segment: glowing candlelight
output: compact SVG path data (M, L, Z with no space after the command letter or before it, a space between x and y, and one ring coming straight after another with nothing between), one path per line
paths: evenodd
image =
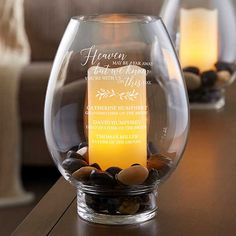
M91 67L88 71L88 130L89 152L89 163L99 163L103 170L114 165L125 169L136 162L146 167L147 149L147 127L146 123L147 119L146 96L146 70L136 66L130 65L114 69L114 68Z
M202 71L208 70L214 68L214 64L217 62L218 56L218 10L209 10L201 8L196 9L190 9L192 10L181 9L180 18L180 60L182 64L182 67L192 66L196 66Z

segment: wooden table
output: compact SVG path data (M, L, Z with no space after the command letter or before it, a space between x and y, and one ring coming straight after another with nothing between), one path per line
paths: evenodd
M236 235L236 92L234 96L234 89L236 89L236 83L227 92L227 96L226 105L223 111L191 111L191 127L189 141L184 157L178 168L168 181L160 187L158 200L159 204L159 209L158 216L154 219L143 224L127 226L107 226L88 223L78 217L76 211L75 190L61 178L45 196L16 230L13 234L15 236L42 236L46 235L55 236L123 236L129 235L138 236L152 236L156 235L167 236L230 236Z

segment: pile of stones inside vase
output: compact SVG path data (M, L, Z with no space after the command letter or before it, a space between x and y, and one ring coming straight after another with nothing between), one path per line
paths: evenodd
M184 75L188 92L189 98L190 103L214 103L218 101L222 98L222 89L231 83L233 79L233 74L235 70L235 64L231 63L223 62L217 62L215 65L215 69L206 71L200 72L199 68L191 66L184 68L183 67Z
M82 143L77 147L75 147L68 151L64 160L62 166L72 180L81 183L85 186L91 186L109 192L106 194L97 194L85 193L84 200L88 208L97 213L119 215L132 215L144 212L153 209L156 200L155 191L157 186L160 182L161 179L169 173L172 165L171 159L160 154L151 154L151 148L148 148L148 154L147 167L135 163L126 169L122 169L116 166L112 166L105 170L101 169L98 163L88 164L88 148L86 143ZM146 191L136 191L136 194L129 194L138 189L145 189L149 189ZM153 146L149 143L149 147Z

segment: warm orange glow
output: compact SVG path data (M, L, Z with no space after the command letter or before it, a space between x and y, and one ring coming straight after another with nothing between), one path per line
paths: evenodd
M99 17L100 21L101 21L105 23L111 23L115 24L118 23L116 24L123 23L131 23L135 21L136 20L131 17L130 17L127 15L114 14L111 14L107 15L102 15Z
M146 123L147 119L146 96L146 71L138 66L126 66L114 69L98 67L91 67L88 72L88 129L89 151L89 164L98 163L104 169L113 166L117 166L125 169L136 162L146 167L147 149L147 127Z
M180 60L183 68L189 66L196 66L202 71L213 69L214 65L217 61L218 57L218 14L217 10L211 10L203 9L199 8L199 9L188 10L184 9L181 10L180 19Z

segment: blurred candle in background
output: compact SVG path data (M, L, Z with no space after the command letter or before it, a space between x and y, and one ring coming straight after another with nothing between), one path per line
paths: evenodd
M209 10L201 8L186 10L188 9L181 9L180 18L180 60L183 68L189 66L193 66L198 67L202 71L213 69L215 64L218 59L218 10Z

